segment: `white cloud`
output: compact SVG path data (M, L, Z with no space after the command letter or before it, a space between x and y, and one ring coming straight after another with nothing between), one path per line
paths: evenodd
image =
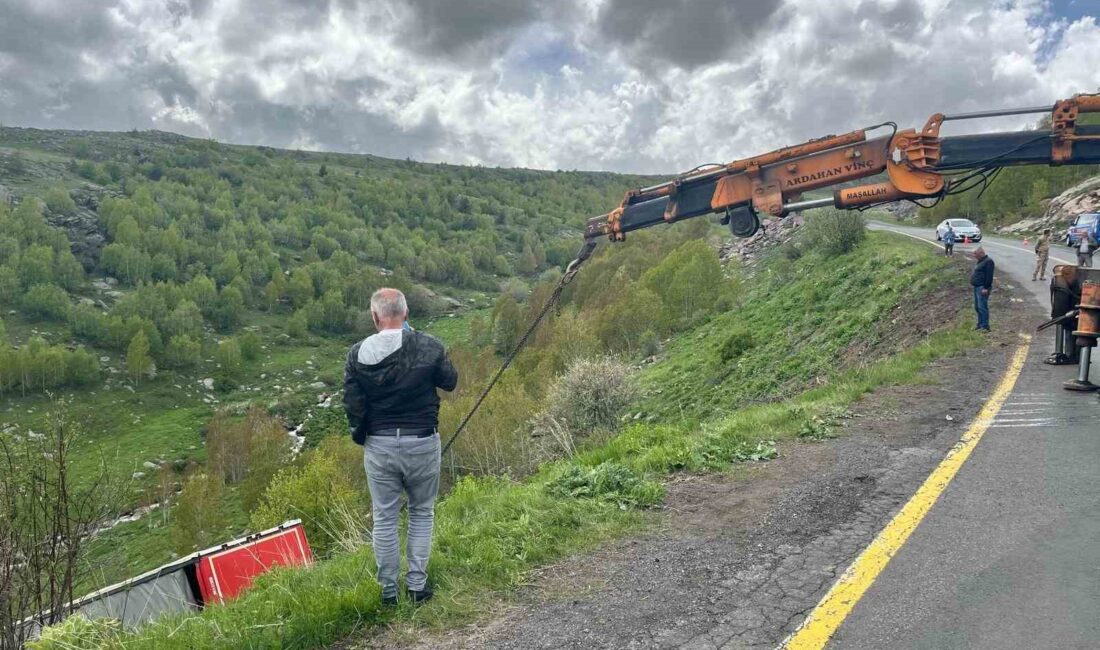
M792 0L765 4L720 2L653 4L652 10L640 18L638 5L617 0L455 0L442 10L436 3L381 0L227 0L188 4L183 0L104 0L83 6L78 17L32 0L0 0L0 62L0 119L6 124L106 129L161 128L237 142L354 151L447 162L672 173L890 119L916 127L931 113L1046 103L1071 93L1100 89L1100 27L1092 16L1071 23L1052 15L1048 2L1029 0L993 4L976 0ZM976 127L1016 128L1034 118L1012 118ZM59 41L48 51L34 45L53 34ZM728 34L729 42L717 42L713 34Z

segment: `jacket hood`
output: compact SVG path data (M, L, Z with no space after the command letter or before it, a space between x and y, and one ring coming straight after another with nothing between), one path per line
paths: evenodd
M369 367L380 365L388 360L391 362L395 360L395 353L402 347L403 341L402 331L388 331L374 334L364 339L358 350L356 361L361 364Z

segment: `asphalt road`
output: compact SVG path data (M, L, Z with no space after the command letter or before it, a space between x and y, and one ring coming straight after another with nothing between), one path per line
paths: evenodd
M877 650L889 648L1100 649L1100 401L1093 395L1064 391L1061 382L1076 375L1076 366L1052 367L1040 363L1053 346L1046 332L1033 341L1028 360L1012 394L983 439L937 503L839 628L828 648ZM1027 288L1039 304L1048 309L1048 284L1030 281L1034 255L1018 242L992 237L982 244L997 263L998 280ZM873 228L888 229L935 241L931 230L875 224ZM1052 249L1052 264L1071 261L1071 253L1062 246ZM1100 380L1100 370L1094 369L1092 380ZM971 247L956 246L956 255ZM994 311L991 326L998 327Z

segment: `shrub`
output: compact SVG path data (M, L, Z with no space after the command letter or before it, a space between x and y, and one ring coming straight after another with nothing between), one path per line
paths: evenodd
M816 249L828 258L849 252L865 239L866 234L865 221L859 212L830 209L812 213L807 219L800 238L808 248Z
M291 440L281 423L257 407L252 407L243 420L231 421L224 412L220 412L208 423L205 435L209 467L229 484L245 483L241 498L248 509L254 507L276 471L291 459Z
M780 249L782 256L789 261L794 261L800 259L804 252L801 243L795 240L792 240L782 245Z
M219 341L214 356L219 368L215 374L216 388L221 391L229 390L235 387L241 372L241 364L242 356L240 347L236 339L229 338Z
M543 411L536 416L534 421L535 435L555 434L554 427L559 427L571 437L586 436L597 430L613 430L617 427L621 412L636 396L636 388L632 380L630 367L610 356L591 360L577 360L555 382L548 393Z
M538 461L533 452L526 426L539 403L524 389L520 373L505 376L489 394L475 417L453 447L449 466L478 474L506 474L514 476L524 475L536 469ZM440 430L449 433L455 431L459 423L473 405L478 393L472 390L443 402L440 412Z
M168 365L175 368L182 368L195 367L201 362L202 346L200 342L186 335L175 335L170 339L165 351L165 360Z
M687 241L646 272L641 279L641 284L655 293L660 300L662 307L658 319L663 334L687 329L714 311L723 295L732 290L733 285L724 277L717 252L703 240Z
M172 529L171 537L179 554L183 555L197 549L209 546L219 540L227 523L224 500L224 484L221 477L213 473L197 473L191 475L185 482L176 507L173 512Z
M22 300L22 306L29 315L40 318L49 318L62 320L66 318L72 305L66 292L61 288L52 284L36 284L27 291Z
M560 475L547 484L546 489L552 496L575 498L592 498L616 503L620 508L653 506L664 498L664 488L660 483L646 480L637 473L624 465L611 461L606 461L592 468L583 467L575 464L571 465Z
M654 356L660 352L661 348L660 340L656 333L652 330L646 330L639 339L639 353L644 358L648 358Z
M365 511L366 496L355 488L352 477L348 474L344 455L333 448L324 445L311 452L302 466L284 469L277 474L265 491L260 506L253 512L250 522L253 529L265 529L295 518L301 518L311 546L317 555L323 557L338 549L351 550L363 544L368 521Z
M76 210L76 205L69 193L64 187L58 186L54 186L47 190L44 198L46 205L51 212L62 215L72 215Z
M723 362L728 362L736 359L755 346L755 341L751 331L744 329L738 329L731 332L722 343L719 347L719 356Z
M241 355L245 361L253 361L260 357L262 346L260 338L255 332L247 331L239 336L238 339Z

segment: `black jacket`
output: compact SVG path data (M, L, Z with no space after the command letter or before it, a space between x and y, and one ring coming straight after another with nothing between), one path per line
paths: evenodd
M992 289L995 266L993 259L988 256L977 262L972 272L970 279L970 284L975 287L985 287L988 291Z
M436 388L451 391L456 387L458 375L441 342L428 334L408 330L401 333L401 347L374 363L367 364L360 362L360 349L367 340L361 341L352 347L348 354L345 369L345 392L343 400L352 437L360 445L370 431L397 428L433 428L437 426L440 400Z

